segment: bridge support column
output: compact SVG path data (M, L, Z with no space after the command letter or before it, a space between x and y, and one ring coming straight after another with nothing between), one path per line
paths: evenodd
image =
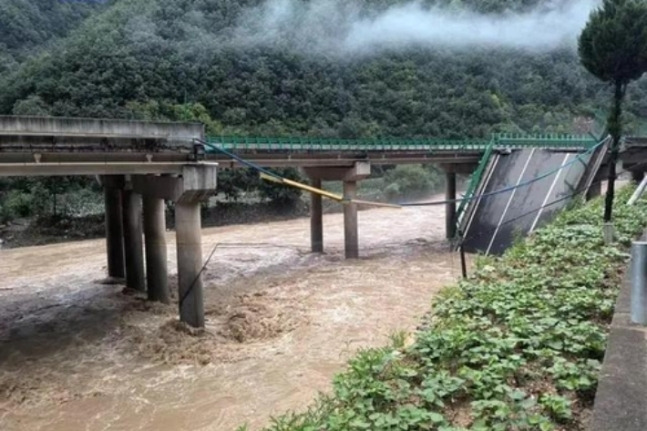
M151 195L144 195L143 200L144 231L145 243L146 271L146 275L148 291L148 299L152 301L159 301L166 304L170 303L170 293L168 289L167 248L165 233L166 228L164 200Z
M353 203L345 203L343 208L344 220L345 257L348 259L355 259L359 257L358 219L357 208L357 204ZM344 200L351 200L356 197L357 184L356 181L344 181L343 186Z
M147 197L146 206L152 210L146 212L147 236L147 250L149 246L149 236L154 255L147 255L148 272L161 268L166 272L166 250L164 241L163 200L171 200L175 202L175 220L178 278L178 291L180 320L194 327L203 327L205 323L203 300L203 286L201 271L203 267L201 237L201 202L214 193L217 182L217 164L201 163L183 166L181 175L177 177L147 175L133 176L133 189ZM149 290L155 290L155 295L168 292L153 288L152 280L149 276ZM163 286L162 282L158 279L155 286ZM164 297L155 297L164 302ZM147 235L150 228L152 235Z
M322 196L311 192L311 206L310 210L311 212L310 216L311 246L312 253L323 253L323 219ZM322 186L322 182L320 178L311 178L311 184L312 186L320 189Z
M201 230L200 201L194 202L177 202L175 208L175 215L178 270L178 287L180 320L194 327L203 327L205 322L203 299L203 286L200 272L202 265Z
M126 188L123 192L123 206L124 238L126 281L126 286L139 291L145 291L144 263L143 258L142 225L142 202L141 195L135 192L131 189Z
M590 200L601 195L601 190L602 186L601 181L600 181L596 179L591 185L587 191L586 196L586 200Z
M446 192L445 196L447 201L446 206L446 238L451 240L455 237L456 231L456 173L452 171L446 171Z
M104 190L105 213L106 235L107 261L107 267L108 277L112 281L125 279L125 267L124 246L122 204L122 195L121 188L123 185L123 178L120 176L102 176L102 183Z
M321 180L332 181L343 181L344 199L351 199L355 197L357 188L357 182L369 176L371 171L369 162L355 162L353 166L339 167L307 167L303 168L305 172L311 179L313 187L321 188ZM344 204L343 208L344 220L344 241L345 257L350 259L359 257L359 244L357 204ZM312 248L313 252L323 251L323 236L321 200L321 195L312 194L311 233Z

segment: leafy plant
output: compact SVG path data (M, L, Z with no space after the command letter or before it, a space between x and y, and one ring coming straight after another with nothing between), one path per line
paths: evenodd
M563 396L547 394L545 394L540 397L539 403L557 420L560 421L569 420L572 418L571 401Z

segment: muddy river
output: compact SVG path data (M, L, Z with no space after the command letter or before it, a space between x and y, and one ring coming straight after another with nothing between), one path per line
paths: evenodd
M440 206L402 209L376 209L359 212L361 260L344 261L342 214L324 216L325 255L309 255L309 219L205 229L203 233L204 257L219 245L205 273L206 331L190 332L177 323L176 305L151 304L120 286L99 284L105 273L105 241L95 240L0 251L0 430L232 430L246 422L254 431L270 423L271 416L307 407L319 392L329 390L332 376L343 369L346 360L359 348L384 344L392 333L401 330L411 331L428 308L434 293L460 276L460 261L444 242L444 208ZM168 233L170 274L175 274L174 234Z

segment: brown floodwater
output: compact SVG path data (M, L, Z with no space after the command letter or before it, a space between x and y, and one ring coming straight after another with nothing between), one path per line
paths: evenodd
M343 226L341 213L324 216L325 255L309 254L309 219L212 228L203 230L203 257L219 245L204 275L207 322L205 332L190 331L178 324L176 305L151 304L120 286L99 284L105 273L105 244L103 239L0 251L0 430L232 430L245 422L254 430L269 424L271 418L288 410L303 410L321 391L330 391L331 379L357 349L388 343L389 335L400 330L413 331L437 291L460 276L460 261L444 242L444 206L401 209L375 209L359 212L361 260L343 260ZM174 235L168 232L169 272L176 273Z

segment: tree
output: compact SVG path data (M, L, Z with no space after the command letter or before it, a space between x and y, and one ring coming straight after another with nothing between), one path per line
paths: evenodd
M35 95L31 95L25 99L18 101L14 106L13 110L13 114L18 115L46 116L50 114L47 106L40 96Z
M605 203L604 222L611 222L614 193L614 186L620 139L622 132L622 105L627 86L630 82L639 79L647 70L647 2L643 0L604 0L602 6L592 12L586 26L580 35L578 49L581 62L588 71L601 80L614 86L613 104L607 120L607 129L612 138L609 161L608 186Z

